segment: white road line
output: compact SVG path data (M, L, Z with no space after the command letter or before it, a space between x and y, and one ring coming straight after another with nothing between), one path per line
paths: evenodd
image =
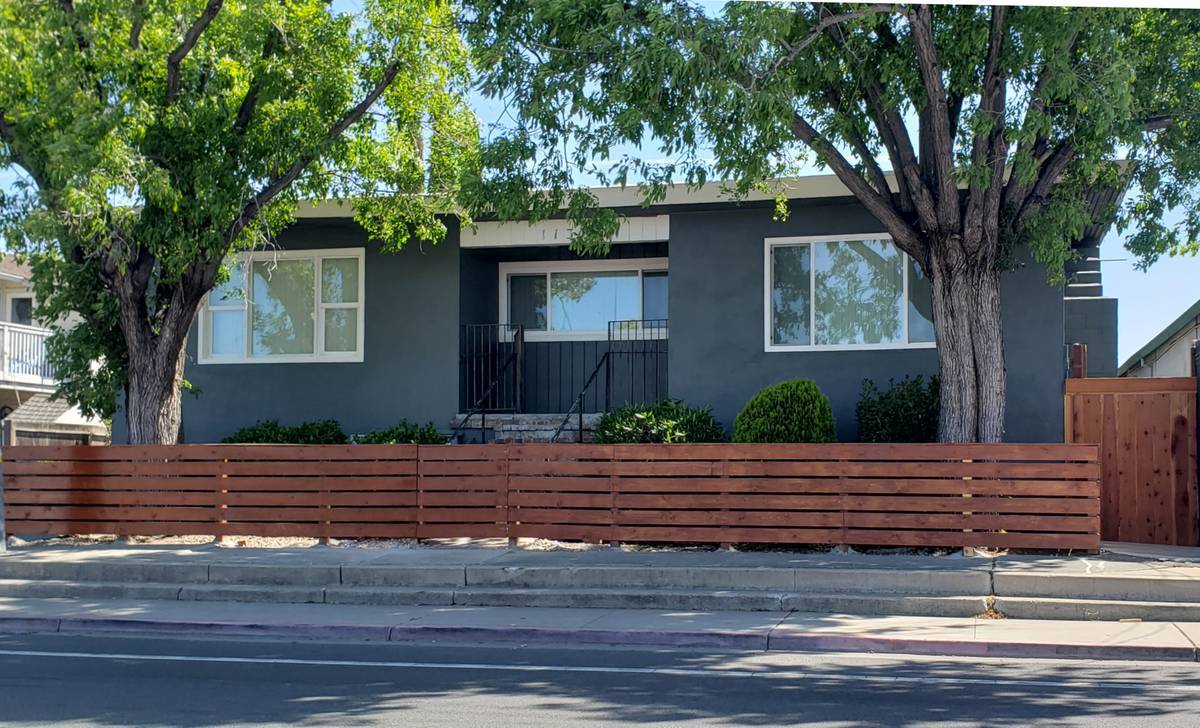
M1028 687L1144 691L1148 687L1143 683L1022 679L910 676L782 670L734 670L678 668L508 664L349 660L220 656L71 652L64 651L0 650L0 656L165 662L309 666L322 667L354 667L408 669L428 669L544 673L548 672L724 678L758 678L844 682L936 685L971 685L1001 687ZM1200 684L1184 685L1165 685L1158 683L1153 686L1154 692L1200 693Z

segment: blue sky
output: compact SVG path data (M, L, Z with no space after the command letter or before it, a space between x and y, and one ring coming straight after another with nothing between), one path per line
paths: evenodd
M1111 229L1101 246L1102 274L1105 295L1118 298L1118 335L1119 363L1123 362L1169 324L1200 297L1200 258L1193 256L1162 258L1145 273L1134 268L1133 257L1123 248L1121 236ZM1174 215L1170 219L1177 220L1180 216Z

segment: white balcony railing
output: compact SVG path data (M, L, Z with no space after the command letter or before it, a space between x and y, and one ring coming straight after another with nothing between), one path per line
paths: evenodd
M46 340L51 332L47 329L4 322L0 322L0 383L32 385L38 387L50 387L55 385L54 376L46 357Z

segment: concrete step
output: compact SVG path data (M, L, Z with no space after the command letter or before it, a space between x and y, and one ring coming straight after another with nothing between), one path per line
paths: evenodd
M1028 597L1042 599L1063 599L1150 602L1171 602L1190 603L1200 608L1200 579L1161 575L1126 575L1074 574L997 570L993 576L994 593L999 597L1011 598Z
M114 600L177 600L184 585L167 583L46 580L0 579L0 596L5 597L38 598L68 598Z
M416 588L356 586L333 586L181 584L134 582L88 582L61 580L28 580L0 579L0 598L51 598L283 603L319 603L357 605L644 609L648 610L822 612L873 615L972 617L986 611L987 599L981 596L770 592L737 590L541 589L513 588Z
M957 594L988 594L991 586L989 573L982 570L935 570L831 568L804 569L759 567L742 568L724 567L630 567L624 566L512 567L484 565L466 567L465 584L469 586L535 589L604 588L707 589L787 591L833 593L938 595Z
M1059 620L1086 620L1103 621L1136 620L1151 622L1200 622L1200 603L1187 603L1183 602L1088 599L1064 599L1040 597L1009 597L997 596L993 606L1008 617L1018 619Z
M938 595L988 595L991 588L989 572L979 569L905 569L817 568L646 566L577 566L427 565L317 564L289 565L265 563L155 563L134 561L88 562L40 562L0 559L0 579L48 580L90 582L160 582L191 585L333 587L457 588L466 587L517 589L720 590L819 593Z

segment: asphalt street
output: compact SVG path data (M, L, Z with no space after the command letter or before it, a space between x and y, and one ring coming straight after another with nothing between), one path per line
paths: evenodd
M0 722L5 726L521 726L764 726L787 725L840 726L1043 725L1193 727L1200 713L1200 672L1196 664L902 657L875 655L736 653L432 644L331 643L53 635L0 635Z

